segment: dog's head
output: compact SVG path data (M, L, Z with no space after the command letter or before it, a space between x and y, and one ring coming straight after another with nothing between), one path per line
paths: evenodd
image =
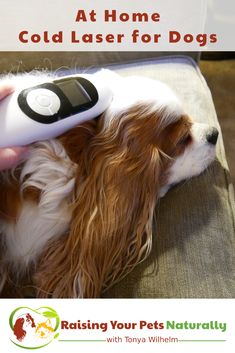
M157 81L139 77L120 78L115 76L112 81L114 95L112 104L106 112L96 120L77 127L64 135L60 140L73 162L77 163L76 186L74 193L73 214L69 233L59 240L51 242L43 257L37 277L38 283L43 283L43 290L55 297L96 297L130 271L150 253L152 240L152 220L157 199L167 191L171 185L201 173L215 157L215 146L218 134L217 130L206 125L195 123L185 114L179 101L168 87ZM43 292L38 293L43 296Z

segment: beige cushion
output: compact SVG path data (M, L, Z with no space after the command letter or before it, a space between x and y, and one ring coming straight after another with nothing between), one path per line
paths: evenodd
M146 58L154 58L165 55L170 55L170 53L164 52L165 53L157 52L0 52L0 73L13 72L11 73L30 71L35 69L46 70L59 70L67 68L76 69L86 69L87 67L91 67L99 65L101 66L113 63L128 62L135 60L140 60ZM194 60L198 60L198 53L194 52L191 52L186 55L190 55Z

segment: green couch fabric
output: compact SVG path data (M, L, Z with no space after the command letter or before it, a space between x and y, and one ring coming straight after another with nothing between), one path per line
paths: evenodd
M145 298L230 298L235 297L235 235L234 198L233 189L229 176L222 138L220 133L217 149L217 159L209 169L200 176L183 183L173 188L159 203L156 212L154 227L152 252L148 259L136 267L134 271L108 291L104 297ZM211 124L219 128L218 121L209 89L195 62L188 57L173 57L135 63L122 67L122 65L113 66L110 68L125 76L132 74L142 75L163 81L172 87L183 102L187 113L197 121Z

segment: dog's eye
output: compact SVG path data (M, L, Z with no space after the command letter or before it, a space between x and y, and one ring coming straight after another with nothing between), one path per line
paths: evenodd
M184 135L179 141L178 144L181 145L187 145L191 142L192 138L190 134L186 134L188 135Z

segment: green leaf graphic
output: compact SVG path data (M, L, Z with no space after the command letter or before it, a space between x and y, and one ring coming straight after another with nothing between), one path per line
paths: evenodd
M48 311L44 311L46 312L41 312L43 313L41 314L47 318L58 318L58 314L54 312Z

